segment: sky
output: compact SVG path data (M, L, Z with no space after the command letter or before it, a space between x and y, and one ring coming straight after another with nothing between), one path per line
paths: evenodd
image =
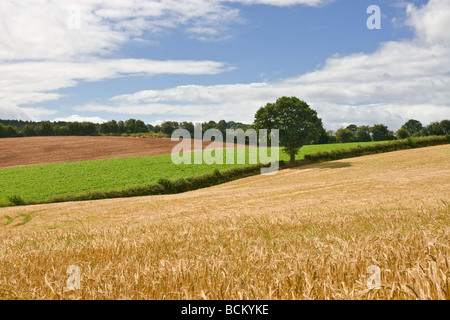
M0 2L0 119L102 122L112 120L141 119L147 123L156 124L166 121L189 121L196 122L225 120L252 123L256 110L282 96L294 96L308 103L323 121L325 128L334 130L351 124L362 125L385 124L394 131L409 119L416 119L425 124L450 118L450 0L178 0L21 0ZM367 28L375 12L367 10L373 4L380 8L380 29Z

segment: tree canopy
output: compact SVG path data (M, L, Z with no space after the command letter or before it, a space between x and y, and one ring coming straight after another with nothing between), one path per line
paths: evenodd
M322 120L317 116L317 112L311 108L306 102L294 97L284 97L279 98L275 103L267 103L266 106L262 107L256 112L254 124L256 129L266 129L268 130L279 129L279 138L280 144L284 149L286 153L290 155L290 162L295 163L295 156L303 145L311 143L318 139L323 130Z
M421 122L417 120L411 119L410 119L403 125L402 125L401 129L403 129L407 131L409 135L409 136L418 135L422 129L423 127Z

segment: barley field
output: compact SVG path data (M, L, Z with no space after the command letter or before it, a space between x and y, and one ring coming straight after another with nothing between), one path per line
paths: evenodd
M446 145L386 153L286 169L273 176L253 176L213 187L180 194L0 208L0 293L0 299L298 299L450 299L450 146ZM76 266L80 276L79 288L70 287L70 266ZM379 286L371 287L373 275L367 271L371 265L379 268Z

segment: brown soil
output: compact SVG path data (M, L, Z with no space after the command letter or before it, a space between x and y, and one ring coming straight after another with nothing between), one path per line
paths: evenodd
M170 154L173 147L179 143L168 138L155 139L147 138L123 137L109 137L103 136L95 137L73 136L63 137L57 136L55 137L36 137L14 138L6 138L0 139L0 168L19 166L65 162L81 161L114 158L121 158ZM203 141L203 148L211 143ZM194 150L194 144L192 139L192 150Z

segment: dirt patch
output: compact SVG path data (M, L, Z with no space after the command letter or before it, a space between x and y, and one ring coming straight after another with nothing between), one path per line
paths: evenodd
M108 137L104 136L94 137L75 136L61 137L40 137L6 138L0 139L0 168L31 165L55 163L115 158L122 158L171 154L173 147L179 143L168 138L155 139L147 138L121 137ZM212 142L202 141L203 148ZM192 150L194 150L194 140L191 140Z

